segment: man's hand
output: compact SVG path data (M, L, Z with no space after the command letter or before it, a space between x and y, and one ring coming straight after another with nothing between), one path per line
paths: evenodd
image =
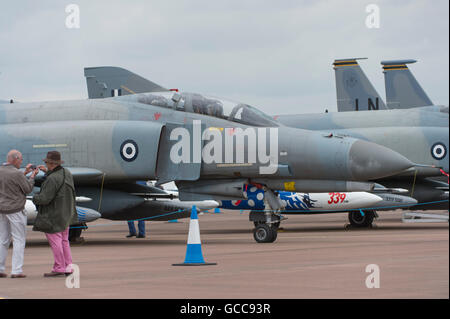
M33 164L28 164L25 169L24 175L26 176L26 175L32 171L32 168Z
M39 168L38 169L43 172L46 173L47 173L48 170L46 166L42 165L41 165L37 167Z
M39 168L36 168L31 175L30 178L34 179L35 177L39 172Z

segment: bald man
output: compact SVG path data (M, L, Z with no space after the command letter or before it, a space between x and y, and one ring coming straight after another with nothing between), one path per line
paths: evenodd
M5 264L9 246L12 238L13 242L13 250L11 278L25 278L22 269L23 265L26 236L26 232L27 218L24 211L26 200L26 195L32 192L34 185L34 178L39 171L36 167L33 171L31 164L28 164L24 172L20 171L23 160L22 154L18 150L13 150L8 153L6 162L0 166L0 278L7 277L5 270ZM25 176L31 172L33 172L29 178Z

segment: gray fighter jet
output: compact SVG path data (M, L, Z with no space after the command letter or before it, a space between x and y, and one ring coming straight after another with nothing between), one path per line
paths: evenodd
M78 194L92 199L88 207L100 212L103 218L127 220L152 216L159 220L175 219L189 216L189 211L170 201L160 202L152 199L164 195L164 191L135 183L141 180L176 181L182 200L190 201L210 199L244 199L243 185L255 183L263 186L267 202L266 222L255 229L263 243L275 241L277 228L271 227L273 214L282 209L282 204L274 195L273 190L310 191L370 191L375 185L366 181L398 174L415 165L403 156L383 146L349 137L343 137L283 126L252 106L227 100L194 93L181 93L168 90L156 92L119 96L101 99L10 104L0 104L0 154L5 154L12 148L18 149L24 154L24 163L40 163L50 149L61 151L66 166L72 170Z
M338 98L338 107L341 111L346 110L379 110L375 112L351 112L315 114L282 115L273 117L287 126L316 131L336 137L351 136L386 146L402 154L413 162L425 164L421 167L417 167L400 175L386 179L379 179L375 181L383 184L377 191L377 195L383 197L384 201L376 210L389 209L400 207L406 209L417 203L416 209L437 209L448 208L448 184L440 180L433 180L428 177L442 177L441 168L448 173L448 107L436 106L406 110L386 110L386 105L357 63L357 59L335 60L337 94ZM150 88L155 84L139 76L141 82L139 86L127 80L134 78L135 74L125 69L114 67L85 68L89 95L93 98L99 97L101 91L94 87L88 88L93 83L88 80L96 79L110 89L110 93L123 87L132 88L132 90L124 90L122 94L130 94L141 93ZM377 215L374 209L361 214L357 212L349 212L349 222L355 226L369 226ZM119 82L110 81L113 78L122 78ZM391 192L399 189L404 191L397 194ZM322 182L322 187L327 188L326 184ZM384 192L383 186L387 187Z
M406 64L413 60L383 61L388 99L388 108L360 67L356 59L346 59L334 61L337 95L338 113L314 114L282 115L276 117L280 122L288 126L320 131L347 136L351 136L386 146L398 152L411 160L430 165L426 167L417 167L404 174L376 181L387 187L407 189L410 196L418 201L418 205L411 208L416 210L435 209L448 209L448 178L442 174L448 174L449 168L448 148L449 144L449 122L448 107L432 105L431 101L415 79L409 71L405 72ZM369 219L371 214L364 214ZM403 72L400 76L395 72ZM365 225L370 223L360 222Z

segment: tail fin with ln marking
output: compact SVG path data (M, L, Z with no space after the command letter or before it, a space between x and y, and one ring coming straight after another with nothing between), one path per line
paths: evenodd
M376 110L388 109L387 108L384 102L357 62L360 58L347 59L335 60L333 64L335 72L337 99L338 112L351 111Z

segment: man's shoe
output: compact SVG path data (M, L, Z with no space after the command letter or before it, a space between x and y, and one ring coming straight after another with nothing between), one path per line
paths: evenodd
M130 234L125 237L127 238L136 237L136 234Z
M23 274L13 274L12 273L11 278L26 278L27 276Z
M6 278L7 276L8 275L4 273L0 273L0 278Z
M63 272L53 272L53 271L49 273L45 273L44 276L45 277L56 277L65 276L65 273Z
M66 277L72 275L74 272L73 268L72 270L68 271L66 270L64 273Z
M144 238L147 236L140 234L137 236L135 237L137 238Z

